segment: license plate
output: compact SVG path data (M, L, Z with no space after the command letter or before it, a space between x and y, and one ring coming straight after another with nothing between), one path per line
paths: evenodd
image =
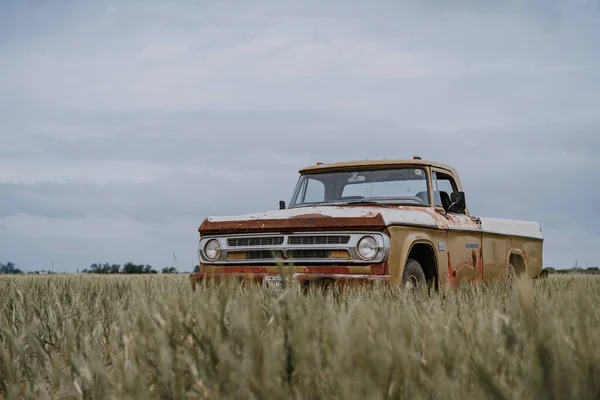
M263 283L265 287L270 288L281 288L281 277L277 275L275 276L268 276L264 278Z

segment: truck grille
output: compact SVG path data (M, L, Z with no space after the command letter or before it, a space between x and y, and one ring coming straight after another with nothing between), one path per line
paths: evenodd
M228 246L233 247L240 247L263 246L267 246L282 245L284 241L284 236L273 236L271 237L257 237L235 238L230 238L227 240Z
M293 245L335 245L346 244L350 241L350 236L346 235L344 236L290 236L288 239L288 244Z
M371 263L379 263L385 260L389 254L389 237L382 232L359 232L332 231L324 232L273 233L265 234L232 235L228 237L215 237L221 244L221 254L218 260L211 260L206 257L203 251L205 244L210 240L216 239L211 237L202 238L199 251L202 262L208 264L233 264L274 265L278 263L310 265L334 265L342 263L364 264ZM368 262L362 259L357 252L357 244L366 234L376 238L381 249L378 256Z
M325 259L329 258L330 254L330 250L324 250L317 249L313 250L291 250L288 252L290 259L304 259L302 260L311 259Z
M248 251L244 252L246 259L250 260L267 259L267 260L278 259L283 258L283 253L280 251L263 250L260 250L256 251Z

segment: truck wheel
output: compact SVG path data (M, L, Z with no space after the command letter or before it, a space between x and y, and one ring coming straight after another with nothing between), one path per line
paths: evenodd
M404 269L402 281L403 285L406 290L412 290L421 289L426 287L426 277L420 263L413 259L409 259L406 264Z
M515 280L517 276L516 273L516 271L512 263L510 262L509 261L508 270L508 281L511 282Z

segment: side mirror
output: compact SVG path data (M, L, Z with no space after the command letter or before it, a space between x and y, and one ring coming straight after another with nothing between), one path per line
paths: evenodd
M465 212L466 208L466 204L465 193L463 192L453 192L451 195L451 204L448 208L447 212L449 212L453 210L456 212Z
M279 209L281 210L286 208L286 204L285 201L281 200L279 202Z

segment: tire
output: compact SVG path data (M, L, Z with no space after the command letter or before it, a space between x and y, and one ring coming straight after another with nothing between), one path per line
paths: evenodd
M418 290L425 289L427 286L426 277L422 267L419 262L413 259L409 259L405 265L402 279L402 283L405 290Z
M515 281L517 277L516 271L512 263L510 262L509 261L507 276L508 274L508 281L511 282Z

